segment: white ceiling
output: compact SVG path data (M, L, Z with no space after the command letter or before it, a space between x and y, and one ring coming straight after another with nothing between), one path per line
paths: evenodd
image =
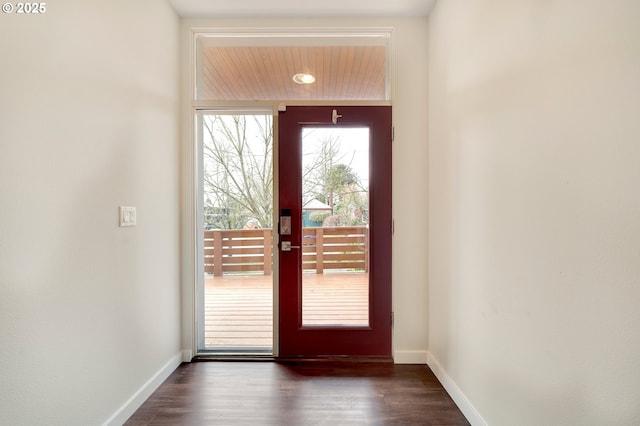
M401 17L427 16L431 10L436 0L285 0L169 0L179 15L185 17L311 17L372 17L376 16Z

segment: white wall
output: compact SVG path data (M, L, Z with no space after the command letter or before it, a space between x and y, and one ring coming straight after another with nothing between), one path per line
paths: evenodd
M0 13L0 350L0 425L97 425L111 418L115 424L123 419L114 414L152 378L178 364L180 347L179 277L178 18L165 2L114 0L67 0L47 3L47 12L39 17ZM118 228L118 205L137 206L138 227Z
M476 0L439 1L429 20L430 101L429 164L429 347L432 365L442 374L462 402L477 410L474 422L495 425L640 425L640 94L640 3L635 0Z
M247 28L255 30L259 28L359 28L392 27L395 46L395 65L393 107L393 119L396 130L396 139L393 152L393 208L396 232L393 243L393 303L395 314L395 325L393 339L395 362L409 362L426 363L427 345L427 271L424 259L427 247L427 224L425 216L427 201L425 186L427 174L427 127L425 118L427 114L427 18L387 19L321 19L182 19L183 76L189 77L190 28ZM193 236L193 151L188 128L184 126L183 145L183 231L183 347L190 347L193 343L194 269L192 265L195 261ZM183 80L183 122L189 123L191 102L188 79Z

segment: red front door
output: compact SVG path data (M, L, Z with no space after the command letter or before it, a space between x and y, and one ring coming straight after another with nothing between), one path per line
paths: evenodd
M392 227L391 204L391 106L369 106L315 107L289 107L278 116L279 211L280 215L279 268L279 354L280 358L338 356L391 358L391 243Z

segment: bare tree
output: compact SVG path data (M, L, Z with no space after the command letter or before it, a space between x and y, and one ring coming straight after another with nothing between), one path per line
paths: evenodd
M243 228L248 220L255 220L258 227L271 227L272 215L273 166L272 155L273 140L271 116L267 115L204 115L203 126L206 133L205 141L203 145L205 206L213 217L209 222L214 227L232 229Z
M308 201L312 199L316 199L333 207L333 197L327 191L327 180L331 173L332 168L335 166L336 162L341 160L339 149L339 137L328 135L320 140L318 144L310 148L316 149L307 149L302 155L306 157L303 161L303 183L302 192L303 200Z
M272 227L273 207L273 140L271 115L248 115L209 114L203 116L204 141L203 146L203 173L206 223L208 227L227 229L241 229L254 220L256 227L267 228ZM363 223L367 214L367 189L363 188L357 175L350 166L351 159L346 158L340 151L340 136L326 134L318 139L302 154L306 157L303 163L303 201L317 199L331 206L334 220L343 224Z

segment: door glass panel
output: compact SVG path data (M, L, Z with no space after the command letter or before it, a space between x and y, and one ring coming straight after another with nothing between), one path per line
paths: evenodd
M198 117L198 130L201 141L201 183L203 236L202 241L203 267L200 339L200 351L271 353L273 337L272 223L273 209L272 112L220 112L202 111Z
M302 326L369 326L369 127L330 127L304 126L302 133Z

